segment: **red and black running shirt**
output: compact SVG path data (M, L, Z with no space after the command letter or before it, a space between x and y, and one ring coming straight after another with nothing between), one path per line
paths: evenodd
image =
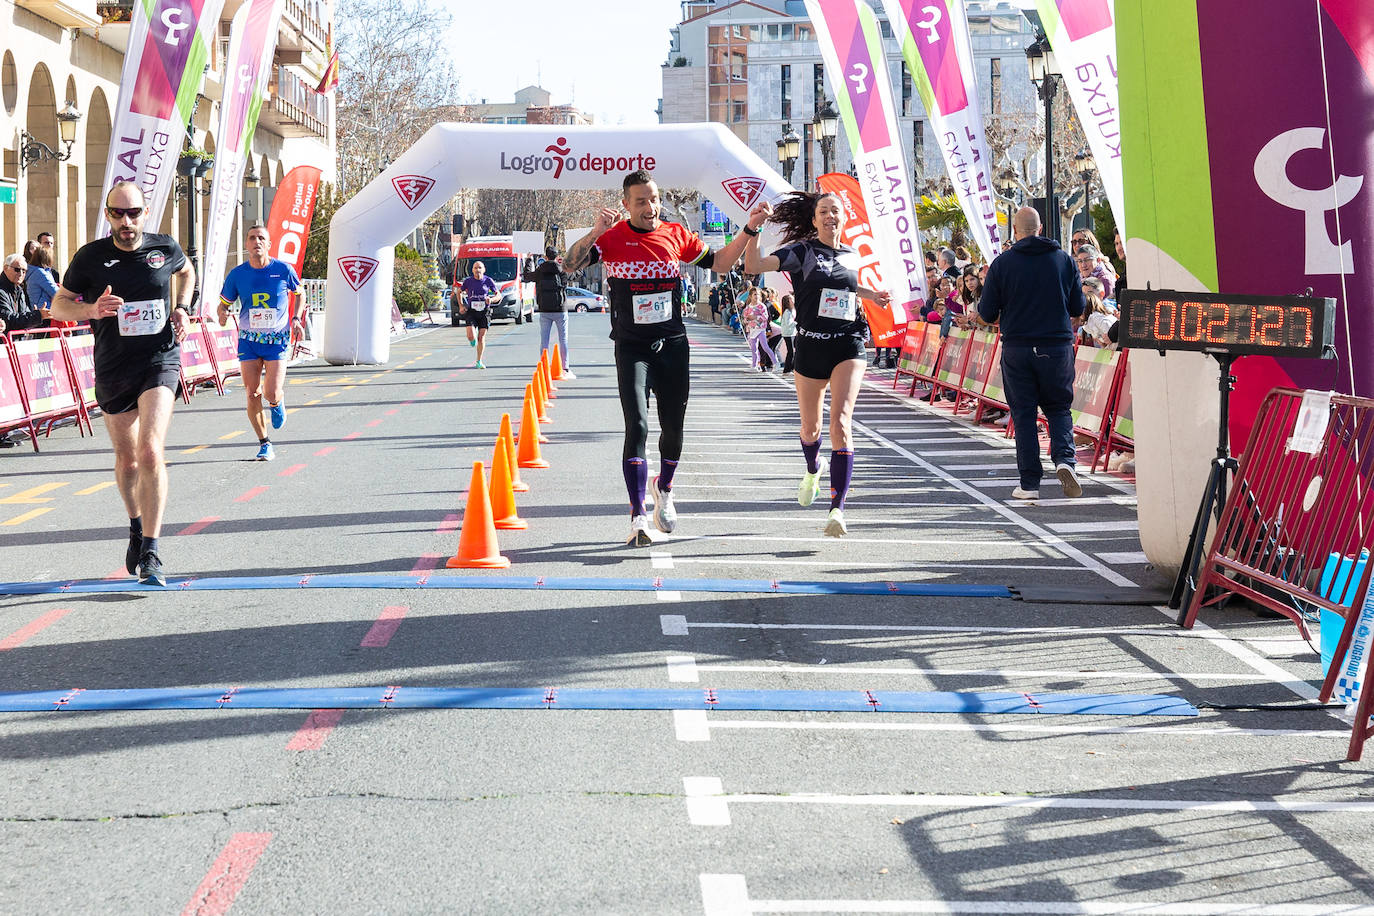
M610 306L611 338L618 341L646 342L683 336L681 277L679 262L709 266L712 262L712 251L698 236L677 223L661 222L654 230L641 230L622 220L601 235L592 248L590 263L601 262L607 279Z

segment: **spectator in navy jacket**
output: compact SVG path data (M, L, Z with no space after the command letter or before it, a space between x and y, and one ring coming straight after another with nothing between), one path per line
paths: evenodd
M1056 241L1039 236L1040 217L1033 208L1021 208L1013 219L1014 246L991 263L977 311L986 323L1000 322L1004 387L1014 424L1020 485L1011 493L1015 499L1038 499L1043 472L1036 421L1037 408L1043 411L1048 421L1054 467L1066 497L1079 497L1083 491L1076 475L1076 457L1070 412L1073 396L1074 368L1072 319L1082 316L1085 304L1079 272L1074 261Z

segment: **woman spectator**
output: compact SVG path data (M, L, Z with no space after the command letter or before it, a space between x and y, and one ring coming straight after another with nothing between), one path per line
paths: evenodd
M751 355L751 369L755 371L767 371L761 351L767 348L767 336L769 321L768 311L759 288L752 287L743 309L743 320L745 335L749 343Z
M838 537L848 534L843 509L853 474L852 416L866 367L864 340L867 325L858 299L867 299L886 309L890 306L890 294L861 287L858 280L859 254L840 240L846 213L842 200L835 194L792 192L774 207L765 200L752 209L746 229L745 268L749 272L787 271L795 293L798 328L795 380L800 416L800 442L807 468L797 492L800 505L809 506L819 493L821 427L826 388L830 387L830 472L831 506L824 531L827 536ZM758 227L769 218L782 228L783 246L765 257L759 252Z
M781 313L777 323L780 337L780 342L775 350L775 355L782 365L782 374L788 374L794 371L795 341L797 327L793 295L789 293L781 296ZM785 358L781 356L781 349L785 344L786 350Z
M39 244L30 255L29 268L25 277L25 285L32 307L39 309L45 320L45 325L51 325L50 308L53 297L58 291L50 250ZM61 322L60 326L66 327L73 326L76 322Z
M1085 344L1097 347L1109 347L1111 343L1109 332L1117 320L1117 315L1105 303L1102 295L1103 289L1101 282L1095 276L1083 279L1082 287L1087 303L1079 333L1080 341Z

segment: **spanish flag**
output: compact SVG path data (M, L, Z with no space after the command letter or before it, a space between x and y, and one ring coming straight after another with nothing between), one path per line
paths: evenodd
M332 37L332 23L327 33L325 53L327 58L327 62L323 76L315 91L319 94L326 94L339 86L339 56L337 48L333 46Z

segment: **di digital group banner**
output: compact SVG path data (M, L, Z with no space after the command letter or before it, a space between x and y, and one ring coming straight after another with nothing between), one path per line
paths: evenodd
M922 247L916 219L910 169L905 159L895 116L890 79L877 20L871 8L854 0L805 0L855 158L856 169L886 289L891 293L893 328L904 328L910 317L917 314L926 294ZM881 346L898 346L895 330L892 342L882 342Z
M142 189L148 210L144 226L154 232L161 224L166 201L172 186L184 132L203 81L205 69L223 6L223 0L135 0L118 96L112 121L111 146L103 186L106 191L119 180L133 181ZM102 208L97 224L96 237L108 236L111 230Z
M1118 227L1126 238L1122 159L1121 120L1118 91L1115 0L1037 0L1040 16L1053 49L1070 96L1092 152L1098 173ZM1108 246L1112 240L1104 238L1103 244Z
M1000 252L1002 240L992 176L993 169L986 143L986 136L972 63L972 52L964 0L883 0L883 6L938 138L947 171L975 241L985 261L990 262Z
M236 12L231 25L231 38L222 82L224 90L217 133L218 143L205 238L201 289L203 303L215 303L220 291L237 206L241 197L242 181L270 72L284 0L250 0ZM213 309L203 309L205 315L214 316Z

